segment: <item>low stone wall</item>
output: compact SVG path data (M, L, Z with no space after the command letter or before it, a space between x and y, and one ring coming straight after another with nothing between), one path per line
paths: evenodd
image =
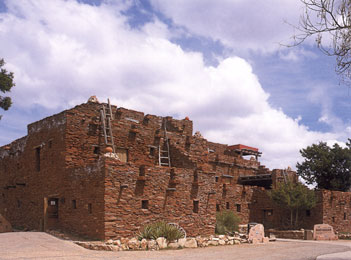
M249 243L248 236L245 234L236 234L235 236L231 236L223 235L204 237L200 236L195 237L183 238L176 241L169 242L165 238L161 237L155 240L151 240L143 239L140 241L136 238L132 238L130 239L124 238L117 240L109 240L105 242L98 241L88 242L79 241L75 241L76 244L88 249L95 250L117 251L132 250L157 250L169 248L171 249L188 248L206 247L211 246L228 245L232 245L244 243Z
M273 235L277 238L294 239L299 239L303 240L304 238L304 230L283 230L285 231L277 230L270 229L266 231L266 233L269 237L271 234Z

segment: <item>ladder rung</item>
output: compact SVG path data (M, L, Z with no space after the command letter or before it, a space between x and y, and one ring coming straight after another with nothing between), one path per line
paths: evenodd
M166 150L161 150L161 152L168 153L168 151Z
M160 165L167 165L168 166L170 164L166 163L162 163L161 161Z
M160 157L160 159L168 159L170 157Z

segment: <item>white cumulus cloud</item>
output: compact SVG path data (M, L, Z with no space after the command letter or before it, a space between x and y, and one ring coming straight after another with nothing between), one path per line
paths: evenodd
M299 156L298 150L319 140L336 140L340 135L333 133L322 133L310 131L297 120L290 118L281 110L272 108L268 102L269 94L265 92L248 62L235 56L223 60L216 66L205 66L202 54L197 52L187 52L169 40L170 33L162 22L157 20L135 30L129 26L126 17L120 12L126 7L115 5L89 6L75 1L51 0L12 0L7 2L9 11L0 15L0 54L8 63L8 68L14 71L17 85L13 90L14 108L20 111L31 110L39 104L44 109L58 111L86 101L90 95L97 95L102 102L109 96L115 105L160 115L172 115L179 118L190 117L194 122L196 130L200 130L208 140L233 144L242 143L259 148L263 153L263 162L272 167L281 167L294 166ZM12 136L8 129L0 125L0 136ZM30 124L31 117L26 119L20 118ZM12 119L11 124L17 124Z

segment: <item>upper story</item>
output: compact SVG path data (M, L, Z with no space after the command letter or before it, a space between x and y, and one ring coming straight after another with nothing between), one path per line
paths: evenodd
M15 182L21 183L25 177L25 172L39 172L51 169L74 169L96 164L101 156L105 155L107 145L105 139L111 128L115 151L120 161L130 165L151 167L156 166L161 166L162 151L169 151L166 155L169 159L169 164L162 167L169 167L193 169L212 173L218 178L231 177L235 183L268 187L272 182L272 172L264 166L259 163L258 159L261 155L258 149L242 145L228 145L210 142L204 138L197 131L193 136L193 122L187 118L179 120L168 117L155 116L111 105L111 126L103 125L103 106L108 107L106 103L100 103L95 99L90 98L88 102L28 125L28 135L0 148L0 172L16 173ZM275 171L278 179L284 177L285 171ZM260 176L261 180L256 178L252 183L252 176Z

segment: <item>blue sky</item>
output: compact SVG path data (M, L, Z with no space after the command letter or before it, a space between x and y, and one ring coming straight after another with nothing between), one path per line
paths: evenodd
M159 115L171 115L179 119L189 116L194 122L194 131L199 130L208 140L230 144L242 143L259 148L263 153L262 162L272 168L294 167L299 158L299 149L320 141L344 143L350 135L351 129L350 116L350 95L348 87L339 84L339 78L334 71L335 60L320 53L312 39L297 47L288 48L279 43L288 44L294 29L286 23L297 24L302 8L298 0L269 0L265 1L241 0L232 1L226 0L127 0L123 1L79 0L0 0L0 56L5 59L7 69L15 73L16 86L11 93L14 104L8 112L1 111L3 118L0 122L0 145L4 145L26 134L27 124L84 102L92 95L96 95L103 102L109 97L115 105Z

